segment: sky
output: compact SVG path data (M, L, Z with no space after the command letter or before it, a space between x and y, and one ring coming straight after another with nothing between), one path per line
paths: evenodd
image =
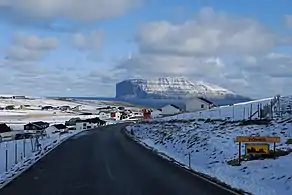
M140 78L149 79L167 76L183 76L188 78L192 81L205 81L231 90L239 94L255 98L269 97L277 94L286 95L292 95L292 27L292 0L286 0L180 0L0 0L0 79L0 94L17 94L43 96L86 96L109 97L115 96L115 84L120 81L131 78Z

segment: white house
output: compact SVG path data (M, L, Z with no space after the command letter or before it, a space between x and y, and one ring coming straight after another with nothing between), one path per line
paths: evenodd
M77 122L76 125L76 130L83 130L87 129L88 123L86 122Z
M167 105L161 108L161 114L164 115L170 115L177 114L181 112L181 109L178 107L172 104L168 105Z
M214 104L210 101L204 98L198 97L197 98L193 98L186 101L186 111L189 112L193 112L200 111L208 109L210 109Z
M49 135L54 134L56 132L63 132L68 130L68 129L65 125L61 124L56 124L52 125L45 129L46 134Z
M104 119L109 119L111 117L110 112L106 112L102 111L100 112L99 113L99 117L102 121Z
M156 110L155 110L151 112L151 117L153 118L157 118L162 116L162 110L160 109Z

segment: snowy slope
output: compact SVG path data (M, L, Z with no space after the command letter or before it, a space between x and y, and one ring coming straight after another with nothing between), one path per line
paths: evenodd
M237 158L238 148L238 144L233 141L238 136L280 136L281 142L275 146L283 151L292 151L292 145L286 143L287 140L292 138L292 115L289 109L292 104L292 96L287 97L281 97L277 108L280 112L282 116L274 115L272 120L269 124L259 125L241 125L242 116L242 110L252 107L256 108L258 103L268 104L272 98L242 104L238 104L234 106L219 108L216 112L222 114L212 118L218 120L205 120L210 118L210 111L205 111L200 114L194 113L183 114L176 116L150 120L146 122L129 126L128 130L133 129L136 138L145 144L174 159L188 166L188 154L191 153L191 166L194 170L208 175L218 179L223 182L230 185L235 188L241 189L256 195L292 195L292 169L291 165L292 157L291 153L285 156L281 156L275 159L244 161L241 166L231 166L226 162ZM225 119L229 116L234 116L234 118ZM244 154L244 146L242 146L242 151ZM238 111L233 113L237 109Z

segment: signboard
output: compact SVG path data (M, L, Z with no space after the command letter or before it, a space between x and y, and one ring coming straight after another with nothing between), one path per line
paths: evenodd
M245 144L246 154L251 154L255 155L264 154L269 154L269 144Z
M280 137L263 137L247 136L240 136L236 137L236 142L255 142L270 143L279 143L280 141Z
M252 155L259 154L269 154L269 143L273 143L273 151L275 156L276 147L276 143L279 143L280 141L280 137L265 137L247 136L237 136L235 142L239 142L238 147L238 161L240 164L241 158L241 146L242 142L246 142L250 144L245 144L246 154L254 154ZM262 143L267 143L265 144L260 144ZM251 144L252 143L254 144Z

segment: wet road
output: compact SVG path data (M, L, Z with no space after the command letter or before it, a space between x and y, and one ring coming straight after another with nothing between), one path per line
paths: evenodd
M125 137L121 132L123 125L116 125L103 127L77 135L65 142L46 156L30 169L9 184L0 191L0 195L104 195L230 195L231 193L211 184L184 171L148 151Z

